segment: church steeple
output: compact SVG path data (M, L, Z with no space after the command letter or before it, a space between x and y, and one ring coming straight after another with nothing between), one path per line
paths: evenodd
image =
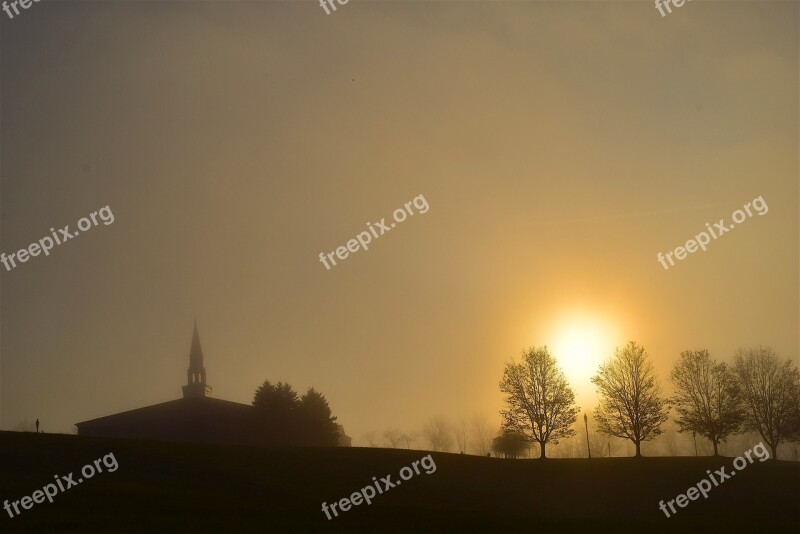
M195 320L192 340L189 358L190 362L189 367L187 371L188 381L187 385L183 387L183 392L184 398L197 397L203 397L211 393L212 388L206 384L206 371L203 362L203 355L196 320Z

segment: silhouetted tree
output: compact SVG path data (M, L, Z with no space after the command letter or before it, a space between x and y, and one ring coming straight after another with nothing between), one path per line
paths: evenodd
M740 387L745 408L745 425L747 429L758 431L771 450L771 457L777 460L777 447L783 441L787 441L797 438L800 431L800 373L791 360L780 361L779 357L771 348L759 347L739 350L735 358L734 370Z
M540 444L541 458L546 458L546 443L557 444L560 439L574 435L575 431L572 427L579 410L574 401L574 394L567 382L562 371L558 368L554 357L550 355L546 346L541 348L532 348L524 352L520 363L511 362L507 363L500 385L501 391L507 395L506 402L507 408L501 411L503 419L503 428L524 436L527 440Z
M293 413L300 406L300 401L297 394L289 384L280 381L274 385L267 380L255 391L253 405L259 408L265 409L275 413L286 414Z
M718 456L718 443L729 436L738 432L741 426L744 416L739 389L734 375L725 363L717 363L710 356L707 350L683 351L679 360L670 373L670 377L676 388L676 393L672 400L680 417L676 419L680 432L692 431L707 438L713 445L714 456Z
M492 444L492 449L498 457L502 455L505 458L516 459L523 455L529 444L529 440L523 435L511 429L502 429L498 436L493 439Z
M274 385L267 380L256 390L252 404L259 410L258 429L265 444L276 445L337 446L339 437L338 426L325 396L311 388L300 398L288 383L280 382Z
M447 452L451 449L453 441L451 435L450 425L444 417L439 416L428 421L423 428L422 434L433 451L438 452Z
M260 429L265 443L276 445L294 445L298 443L300 426L298 421L300 402L297 394L288 383L279 382L274 385L267 380L256 390L252 404L260 410Z
M661 396L660 387L656 379L652 364L648 359L644 348L630 341L622 350L617 349L613 358L601 366L597 375L592 378L600 396L600 402L595 410L594 417L601 431L613 436L629 439L635 446L635 457L641 457L641 443L655 437L661 433L660 426L667 420L669 408L667 402Z
M337 446L339 437L339 432L335 417L332 413L325 396L311 388L301 397L298 411L301 440L302 444L313 446Z

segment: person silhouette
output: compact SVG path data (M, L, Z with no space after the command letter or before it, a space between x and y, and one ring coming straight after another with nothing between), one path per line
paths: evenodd
M39 433L39 429L40 423L38 419L38 417L35 422L36 429L36 433Z

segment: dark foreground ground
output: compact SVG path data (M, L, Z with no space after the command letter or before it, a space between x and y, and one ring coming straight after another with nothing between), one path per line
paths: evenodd
M57 495L52 503L37 504L12 519L1 509L0 532L90 532L303 532L327 530L358 531L459 532L463 531L586 532L668 531L675 532L761 532L796 531L800 523L800 464L791 462L756 462L711 491L707 500L692 501L669 520L658 508L658 501L672 499L705 477L707 469L731 468L730 458L632 458L527 460L507 460L449 454L432 454L438 470L427 476L424 471L374 499L373 504L356 506L329 521L321 511L321 503L338 500L390 473L396 482L400 469L428 453L417 451L382 449L259 449L243 447L205 446L81 438L74 436L0 432L0 500L18 500L53 481L55 476L72 472L77 483L82 466L112 451L120 467L113 473L103 472Z

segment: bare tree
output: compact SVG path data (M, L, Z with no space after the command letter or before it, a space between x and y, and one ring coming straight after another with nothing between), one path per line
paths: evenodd
M506 402L508 408L501 411L503 418L503 428L515 432L540 445L540 459L546 458L546 443L557 444L560 439L570 437L576 433L572 426L576 419L579 410L574 401L574 395L556 361L546 347L532 348L522 354L522 363L508 362L500 385L501 391L507 395Z
M664 440L668 457L669 456L677 456L677 441L675 432L671 427L664 432Z
M485 416L476 414L472 418L470 424L472 438L471 442L475 453L481 456L484 456L491 451L491 440L492 432L489 424Z
M423 428L422 435L427 441L432 450L436 452L446 452L450 450L453 442L451 434L450 425L444 417L440 416L428 421Z
M741 402L739 389L734 375L724 363L717 363L710 356L707 350L682 352L679 360L670 373L670 377L676 388L676 393L672 400L680 417L676 419L680 432L688 431L706 437L713 445L714 456L718 456L718 444L729 436L739 431L744 415Z
M601 398L594 415L600 431L616 437L629 439L635 446L635 457L641 457L641 443L652 439L661 433L660 426L667 420L669 408L666 400L662 397L652 364L648 359L644 348L630 341L622 350L617 349L613 358L601 366L597 375L592 378L592 382L596 385Z
M410 449L412 444L416 442L419 437L419 433L415 432L410 433L405 433L401 434L400 438L403 443L405 443L407 449Z
M780 443L797 437L800 430L800 373L791 360L781 361L776 353L769 347L760 347L739 350L736 355L734 369L740 387L745 408L745 426L749 429L758 431L771 450L771 457L776 460L777 448Z
M461 453L465 453L467 449L468 435L468 426L465 420L461 419L453 428L453 430L458 448Z
M377 447L376 436L376 432L372 431L365 433L362 436L362 440L370 447Z
M390 429L384 432L383 436L384 442L384 447L387 443L393 448L398 448L402 441L402 436L399 431Z

